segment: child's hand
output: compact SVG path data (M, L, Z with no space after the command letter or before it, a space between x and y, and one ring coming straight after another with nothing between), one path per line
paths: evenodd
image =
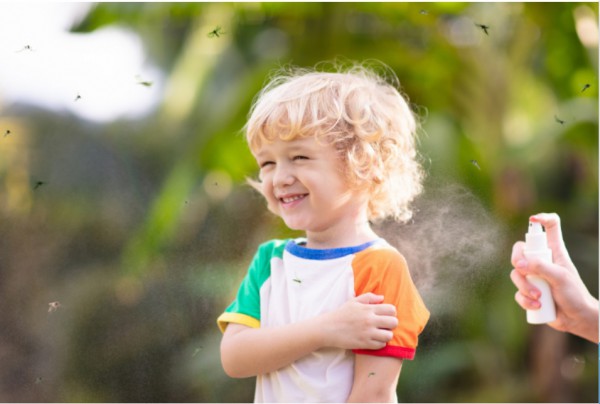
M515 299L522 308L528 310L540 308L539 298L542 293L526 280L526 275L533 275L538 276L548 281L556 307L557 319L548 325L560 331L567 331L598 343L598 301L593 298L583 283L570 257L563 241L559 215L542 213L531 217L531 221L541 223L546 230L549 247L552 251L553 263L548 263L535 259L527 260L524 256L523 251L525 243L521 241L514 244L511 259L514 268L510 276L512 281L518 289Z
M348 301L337 310L325 314L321 317L322 323L322 329L325 333L325 345L346 349L382 349L393 337L392 331L398 324L395 306L383 303L384 296L366 293Z

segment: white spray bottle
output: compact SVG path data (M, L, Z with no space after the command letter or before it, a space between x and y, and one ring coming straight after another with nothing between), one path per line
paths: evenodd
M539 300L541 304L541 308L537 310L527 310L527 322L531 324L544 324L556 320L556 309L549 285L543 278L529 275L526 279L537 288L541 292L541 296ZM524 254L527 259L534 258L548 262L552 262L552 251L548 248L547 241L547 237L540 223L533 222L529 222L529 228L525 238L526 240Z

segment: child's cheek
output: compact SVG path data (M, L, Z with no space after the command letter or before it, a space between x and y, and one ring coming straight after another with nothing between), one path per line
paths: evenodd
M275 197L273 192L273 188L268 184L270 184L268 179L262 181L262 193L267 202L267 206L270 211L276 215L280 215L277 201Z
M265 195L267 202L267 206L270 211L275 214L275 215L280 216L280 214L278 204L274 197L266 197L266 195Z

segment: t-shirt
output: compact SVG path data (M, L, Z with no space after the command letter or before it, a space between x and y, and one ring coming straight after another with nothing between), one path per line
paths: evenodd
M353 386L354 354L363 354L395 357L401 359L413 359L418 342L418 337L429 318L429 313L413 283L404 257L382 238L358 246L328 249L312 249L301 246L303 239L290 240L272 240L260 246L238 291L236 298L217 320L220 330L224 331L228 323L237 323L252 327L270 327L284 325L304 320L338 308L350 299L362 294L370 292L384 296L384 302L396 305L399 324L393 331L393 338L384 348L377 350L347 350L339 348L322 348L277 371L257 376L255 402L345 402Z

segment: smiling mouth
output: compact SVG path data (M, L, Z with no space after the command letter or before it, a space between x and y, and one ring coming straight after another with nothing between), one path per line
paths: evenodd
M301 194L297 195L289 196L279 198L280 202L287 204L300 200L306 197L307 194Z

